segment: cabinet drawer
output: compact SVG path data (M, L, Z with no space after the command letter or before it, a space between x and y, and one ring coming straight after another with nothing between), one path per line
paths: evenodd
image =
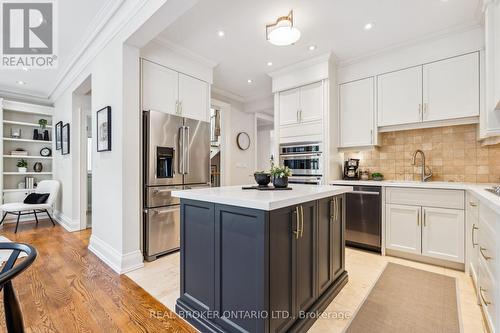
M460 190L434 189L410 188L404 188L392 187L386 189L386 202L393 204L400 204L420 206L435 207L457 209L464 209L464 203L465 195L464 191Z
M478 268L479 268L478 277L478 289L479 299L481 303L483 312L491 332L496 331L494 330L496 323L497 315L496 313L497 309L495 296L497 292L497 288L494 277L491 274L487 268L485 262L480 257Z

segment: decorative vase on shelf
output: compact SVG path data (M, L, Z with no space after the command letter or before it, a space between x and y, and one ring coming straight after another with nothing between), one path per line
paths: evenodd
M275 188L284 188L288 187L288 177L274 177L273 180L273 184Z
M49 132L48 130L44 130L43 135L43 140L46 141L50 141L49 136Z
M38 129L34 129L33 134L33 140L38 140L39 138L39 134Z
M18 172L21 173L25 173L27 172L27 168L25 167L18 167Z
M38 162L36 162L33 167L34 171L37 172L42 172L43 168L43 167L42 163Z

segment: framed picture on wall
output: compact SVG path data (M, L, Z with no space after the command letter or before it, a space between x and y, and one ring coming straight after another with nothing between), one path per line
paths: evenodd
M63 124L62 121L59 121L55 126L55 138L56 150L61 150L62 146L62 128Z
M61 151L62 155L66 155L70 153L70 124L68 123L63 126L62 127L61 136L62 144Z
M111 108L112 107L108 106L98 111L97 112L97 151L100 152L107 151L111 151Z

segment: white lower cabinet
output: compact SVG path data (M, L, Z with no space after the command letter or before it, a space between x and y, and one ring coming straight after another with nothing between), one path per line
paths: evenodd
M421 234L420 219L421 207L390 204L386 204L386 247L390 249L412 253L419 254L421 253Z
M464 262L465 251L464 250L464 210L438 208L422 207L422 254L426 256L462 263Z
M465 263L465 213L463 209L456 209L463 207L464 191L452 190L417 189L411 188L386 188L385 232L387 249L414 254L461 264Z

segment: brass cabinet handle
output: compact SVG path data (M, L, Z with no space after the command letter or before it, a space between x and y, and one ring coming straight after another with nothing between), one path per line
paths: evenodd
M423 226L426 227L426 213L424 209L423 216Z
M482 300L485 305L487 306L491 304L491 302L486 300L483 294L484 290L485 291L487 290L481 287L479 289L479 293Z
M420 226L420 208L417 212L417 226Z
M474 249L476 245L477 245L479 244L474 241L475 237L475 231L479 229L475 224L473 224L471 237L472 241L472 245Z
M301 231L300 229L301 234L300 237L303 237L304 227L304 214L303 207L301 204L300 208L301 212Z
M477 206L477 203L476 203L472 201L469 202L470 206L475 207Z
M335 199L331 199L333 200L330 200L330 222L333 222L335 219L336 208L336 204Z
M300 217L299 206L297 206L295 211L296 215L296 219L297 229L294 231L292 232L294 233L296 237L294 238L298 239L300 234Z
M490 256L485 255L483 251L484 251L487 249L480 246L480 248L479 249L481 254L485 260L489 260L493 258Z

